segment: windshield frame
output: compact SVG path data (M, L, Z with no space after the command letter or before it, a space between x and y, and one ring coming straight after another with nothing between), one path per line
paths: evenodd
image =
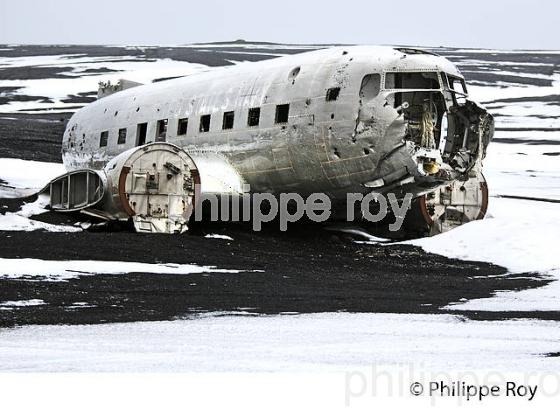
M443 80L445 88L449 91L464 97L468 97L468 93L466 85L465 79L459 76L443 72L441 72L441 76ZM462 91L457 90L453 85L453 84L458 83L461 85ZM454 79L453 83L450 83L450 79Z

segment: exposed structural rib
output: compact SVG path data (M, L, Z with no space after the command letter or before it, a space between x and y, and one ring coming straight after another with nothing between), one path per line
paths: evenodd
M105 189L104 186L106 181L101 172L93 170L85 169L70 172L56 178L48 184L48 189L50 196L50 208L56 211L63 212L77 211L94 206L102 200Z

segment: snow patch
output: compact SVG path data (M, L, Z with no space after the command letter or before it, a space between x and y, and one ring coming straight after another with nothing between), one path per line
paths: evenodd
M79 232L83 230L83 226L55 225L30 219L31 216L47 212L45 208L48 203L48 198L44 197L39 197L35 202L25 203L20 210L14 213L10 212L6 212L4 215L0 215L0 231L24 231L45 230L51 232Z
M31 300L11 301L0 302L0 307L22 307L39 306L47 304L41 299L29 299Z
M219 269L213 266L201 266L193 264L175 264L171 263L157 264L129 262L82 260L64 261L59 261L35 259L16 259L0 258L0 278L17 279L25 279L57 281L61 281L88 275L101 274L125 274L131 272L138 273L171 274L182 275L196 273L238 273L242 270L226 269Z
M553 81L552 85L547 87L533 85L521 86L523 85L515 86L506 83L502 84L498 83L493 83L489 86L468 85L469 97L483 103L491 102L500 99L516 98L525 97L543 97L551 95L558 95L560 92L560 74L554 74L548 77ZM499 71L495 73L499 74Z
M6 182L9 187L5 187L0 186L0 197L8 198L17 197L23 197L35 193L56 177L65 173L66 171L62 163L55 163L34 161L8 158L0 158L0 179Z
M553 279L553 282L546 286L537 288L524 290L517 292L499 291L491 298L475 299L464 302L466 303L448 305L443 309L457 311L474 311L478 310L485 311L549 311L551 312L560 311L560 270L556 270L549 272L546 276L547 279Z
M356 243L365 244L369 243L374 244L386 242L390 241L389 239L378 237L370 234L364 230L360 228L354 228L340 227L333 226L325 229L335 231L346 233L360 237L364 239L364 241L355 241Z
M220 234L209 234L205 235L205 238L220 239L233 241L233 238L229 236Z
M404 242L422 247L425 251L439 254L452 258L487 262L506 267L512 273L532 272L549 272L560 268L560 258L557 251L558 237L558 229L560 225L560 204L501 198L491 198L487 216L484 220L474 221L442 234L436 236Z
M38 230L43 230L51 232L78 232L82 231L82 228L73 226L63 225L55 225L30 219L17 213L11 213L9 212L4 215L0 215L0 231L26 231L26 232Z

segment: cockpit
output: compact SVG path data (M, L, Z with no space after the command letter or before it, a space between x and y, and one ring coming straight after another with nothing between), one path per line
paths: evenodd
M422 152L418 162L422 165L421 171L429 175L437 173L442 162L449 164L459 172L466 172L473 164L478 155L480 143L479 127L481 115L485 116L486 112L478 108L475 103L469 101L465 80L456 74L427 69L419 70L391 70L381 73L381 93L384 98L384 107L391 106L404 122L405 128L403 140L410 142Z

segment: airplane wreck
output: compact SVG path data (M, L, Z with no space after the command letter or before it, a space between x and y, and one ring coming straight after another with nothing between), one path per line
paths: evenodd
M82 212L104 220L131 221L139 232L184 232L203 191L225 196L245 195L241 187L248 184L252 193L264 192L276 195L293 192L304 195L320 192L327 194L334 205L333 219L344 206L347 193L411 194L415 197L402 229L409 236L432 235L484 217L488 202L488 188L482 172L483 159L494 131L494 119L483 107L469 99L464 77L450 61L430 52L409 48L356 46L332 48L212 70L146 85L130 82L101 85L97 100L76 112L69 122L63 138L62 157L68 173L50 182L44 192L49 195L51 209L62 212Z

